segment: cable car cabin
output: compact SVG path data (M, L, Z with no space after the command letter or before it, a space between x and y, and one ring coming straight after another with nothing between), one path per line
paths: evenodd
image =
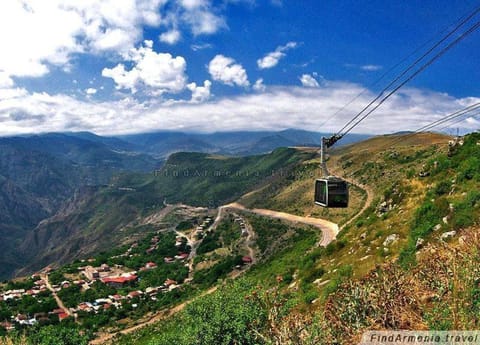
M339 208L343 208L348 207L349 194L348 191L348 183L340 178L331 176L324 178L316 179L315 184L315 204L325 207Z

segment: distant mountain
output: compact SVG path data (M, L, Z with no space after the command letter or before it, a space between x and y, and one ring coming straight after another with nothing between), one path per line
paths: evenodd
M38 254L52 243L61 243L80 231L95 224L95 231L102 234L115 228L116 222L123 222L125 217L136 216L167 198L168 202L181 202L205 205L217 205L226 200L232 200L257 183L249 177L238 178L232 182L227 176L209 176L203 179L177 176L168 176L159 180L150 180L140 176L152 176L151 172L160 168L165 160L170 157L166 168L183 175L177 168L187 168L192 173L208 171L210 175L218 170L223 173L240 172L247 176L246 166L255 171L269 171L284 164L277 148L292 146L319 146L322 133L290 129L278 132L261 131L257 132L228 132L207 134L172 132L163 132L114 137L105 137L86 132L51 133L0 138L0 240L0 278L9 276L17 269L25 265L33 253ZM118 200L115 193L105 192L106 185L119 185L129 188L133 185L140 192L127 194L124 199ZM47 262L49 258L57 260L68 257L78 248L73 245L67 250L45 256L40 262ZM83 235L77 243L79 248L99 237ZM344 139L345 143L367 137L353 135ZM105 208L112 209L107 218L96 212ZM86 202L90 199L88 211L78 205L80 201ZM104 193L101 198L88 188L101 189ZM91 219L108 219L99 226ZM271 152L276 153L262 158L252 156ZM223 155L238 158L217 159L215 155ZM200 152L185 155L179 152ZM72 215L72 208L81 212ZM22 242L23 252L18 251ZM111 237L103 235L102 239Z
M329 134L290 129L286 130L277 132L269 131L250 132L246 131L232 132L223 132L207 134L201 134L177 132L163 132L147 133L122 136L116 137L129 143L144 153L150 154L158 158L167 158L171 153L189 151L239 156L246 156L254 154L268 153L277 148L289 146L320 146L322 136L326 136ZM345 137L342 141L338 143L339 146L367 139L369 135L352 134Z
M171 155L163 167L155 174L128 173L120 175L113 179L110 186L82 188L54 215L40 223L34 230L29 232L19 248L24 258L25 266L21 274L29 273L51 263L65 263L79 257L110 248L114 245L120 243L129 235L128 224L138 224L142 218L163 208L164 199L170 204L181 203L197 206L212 207L233 201L249 191L261 187L275 179L287 178L288 174L282 177L272 175L272 171L281 170L287 172L317 155L314 151L298 151L294 149L280 148L269 154L245 157L226 157L201 153L178 153Z
M73 194L77 189L87 185L95 186L107 184L113 176L125 171L136 171L143 172L152 171L161 166L161 162L147 155L133 152L116 151L103 142L103 138L90 135L91 141L74 135L60 134L45 134L47 135L0 138L0 277L8 276L17 268L24 264L24 256L19 254L18 247L31 230L43 220L54 215ZM107 140L109 145L128 146L118 139Z

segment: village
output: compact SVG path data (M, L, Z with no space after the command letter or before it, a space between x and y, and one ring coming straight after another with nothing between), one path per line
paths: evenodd
M158 230L143 240L134 242L121 252L115 252L111 255L79 260L58 270L48 267L30 277L25 281L16 283L16 289L10 289L0 292L0 318L4 320L0 324L6 331L37 325L57 323L69 320L75 322L99 315L103 315L123 317L137 308L152 310L174 300L184 290L184 286L189 284L194 280L193 263L197 248L201 245L203 239L214 230L212 217L205 217L188 231L172 231ZM234 222L239 225L239 237L247 237L248 233L244 220L236 215ZM236 264L235 269L241 269L243 264L252 264L251 256L244 256L242 264Z

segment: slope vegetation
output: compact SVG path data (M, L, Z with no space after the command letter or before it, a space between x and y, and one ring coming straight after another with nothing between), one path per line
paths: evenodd
M154 173L146 174L122 174L113 179L110 185L104 187L86 188L76 194L68 204L52 217L43 221L28 235L21 247L24 257L30 264L20 274L36 270L50 263L64 263L78 257L83 257L123 242L128 237L133 235L129 229L138 224L145 218L163 208L165 204L184 203L195 206L212 207L230 202L249 191L282 178L274 173L278 169L291 170L304 161L312 158L313 153L305 152L294 149L278 149L269 154L257 156L234 158L197 153L179 153L172 155L163 167Z

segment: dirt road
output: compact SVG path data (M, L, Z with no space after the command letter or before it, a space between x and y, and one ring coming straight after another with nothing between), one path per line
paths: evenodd
M41 279L45 281L47 289L51 291L52 295L56 301L59 308L60 308L66 313L70 316L74 315L73 314L64 304L63 302L58 296L56 292L51 285L48 279L48 275L46 273L45 275L41 275Z
M322 219L309 217L305 217L294 215L287 213L270 210L266 209L247 209L242 205L238 203L232 203L222 207L227 208L234 209L257 214L263 216L299 223L310 225L314 226L318 228L322 231L322 238L320 244L321 246L325 246L335 239L339 231L338 225L332 222Z

